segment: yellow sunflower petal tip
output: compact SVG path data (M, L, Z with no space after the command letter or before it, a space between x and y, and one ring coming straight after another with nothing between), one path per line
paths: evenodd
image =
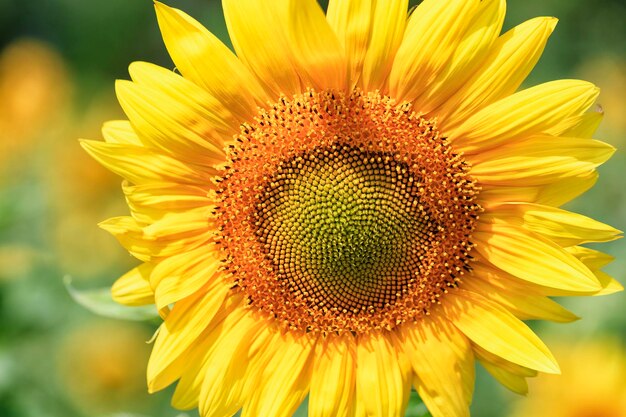
M117 223L115 218L112 218L102 222L98 223L98 227L99 227L108 232L114 235L123 233L127 230L122 226L121 226Z
M559 80L516 92L538 58L558 20L551 17L533 19L500 36L506 2L424 1L408 19L407 0L393 0L368 8L353 0L330 0L328 18L314 0L297 9L293 1L225 1L226 21L236 55L192 18L155 0L154 4L165 44L182 76L141 61L129 65L132 81L117 80L114 88L128 119L103 126L104 142L80 140L81 146L100 163L125 178L124 191L131 213L99 224L144 264L114 285L115 298L124 303L156 303L164 318L148 367L148 390L155 393L178 380L174 403L185 408L199 406L202 415L233 415L243 406L243 415L291 416L307 396L312 414L348 415L356 409L372 415L404 416L411 381L434 417L468 417L474 378L474 356L500 381L516 392L526 393L526 377L561 371L550 351L522 320L531 318L565 322L579 319L552 300L549 296L606 294L623 288L600 270L611 258L577 245L620 238L618 230L556 207L586 191L598 177L596 170L615 150L591 138L602 116L588 112L600 92L594 84L578 80Z
M624 287L620 282L616 280L612 280L611 283L604 288L604 290L608 291L606 295L619 292L624 291Z
M167 5L157 0L154 0L154 5L157 18L159 25L162 26L166 20L172 17L179 17L174 14L179 10Z
M551 17L546 17L546 21L548 22L548 26L551 32L554 31L554 30L558 24L559 20L558 18L550 16Z
M562 372L559 364L556 359L552 356L552 360L543 372L551 374L560 375Z
M133 83L132 82L128 80L119 79L115 81L115 90L117 95L124 94L128 91L128 89L132 88Z
M97 160L102 164L102 160L100 157L100 152L99 152L102 147L102 142L88 139L79 139L79 143L82 148L93 158Z

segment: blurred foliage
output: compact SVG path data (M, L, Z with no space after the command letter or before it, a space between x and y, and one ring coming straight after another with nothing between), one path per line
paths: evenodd
M119 186L121 181L90 159L78 146L77 137L98 138L102 121L124 117L114 97L113 79L128 78L127 65L139 59L172 68L159 34L151 0L82 1L78 0L0 0L0 417L170 417L198 415L195 410L184 415L168 406L172 390L149 396L145 386L145 370L155 323L120 321L98 317L74 302L63 284L63 276L72 275L76 288L103 288L137 263L95 224L106 218L127 213ZM559 78L585 78L602 87L600 101L606 117L597 136L620 148L626 144L626 54L626 4L621 0L510 0L505 29L537 15L555 15L561 20L538 66L527 81L528 85ZM564 300L565 304L584 319L571 325L531 324L542 336L555 341L566 337L593 340L604 334L626 341L626 296L622 293L607 297ZM601 179L595 188L567 207L626 229L626 193L623 182L626 154L621 149L601 170ZM521 401L496 383L479 368L472 415L483 417L506 417L511 403ZM192 14L229 45L219 0L173 0L166 2ZM618 259L606 270L626 283L626 243L622 239L601 247ZM412 416L427 416L424 406L413 396L408 414ZM93 290L90 295L109 308L105 294Z
M143 321L152 320L158 323L160 321L158 312L155 305L137 306L130 307L116 303L113 299L110 287L78 290L72 284L70 276L64 276L64 283L69 294L74 301L85 308L98 316L131 321Z

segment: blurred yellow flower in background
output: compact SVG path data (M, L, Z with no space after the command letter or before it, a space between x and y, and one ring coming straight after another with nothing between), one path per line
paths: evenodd
M145 342L152 336L144 328L130 322L119 322L115 323L102 320L95 320L89 323L77 326L69 331L61 341L58 348L56 358L60 380L68 397L88 414L111 412L123 410L128 411L140 411L145 400L145 368L149 353L149 347Z
M33 39L18 39L6 47L0 56L0 183L9 183L36 173L41 176L43 185L51 200L46 236L55 250L54 255L65 273L73 275L79 280L91 278L108 265L114 264L129 265L128 257L119 252L111 239L87 226L98 211L103 217L120 211L124 204L111 198L119 186L119 178L103 170L77 146L67 146L66 139L87 131L98 132L102 118L115 117L120 111L109 96L94 97L79 116L73 113L71 102L74 87L64 59L52 45ZM35 263L44 259L50 261L50 253L42 254L34 248L23 245L4 245L0 241L0 268L4 265L0 277L24 276ZM84 244L86 233L91 234L88 240L101 249L95 252ZM30 171L35 166L39 167L37 171Z
M562 374L557 376L546 376L531 382L530 387L531 394L526 398L516 401L511 417L626 417L626 349L623 343L613 338L599 337L593 340L566 342L561 340L552 348L559 358Z
M47 157L41 151L47 150L48 139L62 137L68 122L72 87L66 64L61 56L53 46L39 40L27 38L18 38L5 47L0 54L0 186L8 186L32 175L32 168L39 157ZM16 279L26 277L37 263L50 260L50 255L25 243L0 240L0 279Z
M3 177L4 166L16 159L21 152L28 151L41 134L44 128L50 130L59 128L58 123L52 124L68 107L71 90L65 63L56 50L44 42L30 39L21 39L15 41L4 49L0 57L0 178ZM53 132L45 132L46 136Z

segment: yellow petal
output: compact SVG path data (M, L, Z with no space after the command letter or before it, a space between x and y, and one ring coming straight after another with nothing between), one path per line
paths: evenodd
M478 197L487 205L505 201L532 202L558 206L574 198L585 191L595 183L597 176L595 168L610 158L616 150L612 146L600 141L587 139L543 136L537 136L488 150L481 153L468 156L468 161L473 165L472 172L482 183L485 192Z
M175 154L177 158L204 165L217 165L225 160L225 153L223 147L224 141L233 134L227 135L218 129L216 123L220 123L214 116L194 105L190 99L188 103L180 102L164 92L134 83L126 81L117 81L116 86L117 95L121 105L141 139L146 146L160 149L166 153Z
M98 224L100 227L114 236L122 246L138 259L144 262L150 262L153 258L153 251L151 247L147 245L143 236L142 226L138 224L136 220L129 216L121 216L108 219Z
M572 177L566 177L553 183L543 185L529 186L522 186L522 184L510 186L494 184L488 185L484 185L478 197L479 204L484 208L509 202L526 202L558 207L570 201L586 191L596 183L598 178L598 174L595 170L578 176Z
M214 319L196 341L186 354L173 363L183 369L172 399L172 403L176 408L187 409L198 408L202 385L206 380L205 376L209 369L222 364L225 360L215 361L215 352L218 345L231 342L235 343L238 341L230 336L235 332L239 333L245 314L248 310L242 307L242 298L238 296L230 296L224 303Z
M524 395L528 393L528 386L526 378L537 376L537 371L515 364L504 359L485 350L479 346L475 345L473 347L476 357L486 370L499 382L507 388L516 393Z
M485 361L479 358L481 365L501 384L510 390L518 394L525 395L528 393L528 384L525 377L520 376L509 372L487 361Z
M599 141L582 138L537 135L528 138L503 144L498 147L484 150L478 154L465 155L467 159L475 168L473 172L488 174L487 179L488 183L483 184L483 190L479 196L480 202L484 207L503 202L528 202L554 206L562 205L588 190L597 182L598 175L595 169L585 171L582 165L578 165L577 172L569 171L563 167L559 168L559 162L565 165L570 164L576 167L576 161L581 161L594 168L605 162L614 154L615 150L611 145ZM524 175L520 161L530 165L535 171L544 176L532 181L540 185L529 186L530 181L505 181L509 175L503 165L518 166L516 176ZM543 169L531 161L538 158L550 158L551 166ZM549 172L548 168L552 171L549 177L545 177ZM481 168L482 163L487 165ZM546 182L548 178L551 182Z
M480 294L486 298L496 302L505 307L517 317L522 320L538 319L564 323L570 322L580 319L577 316L546 296L534 294L525 288L521 290L508 287L503 288L491 284L487 281L479 278L475 279L472 277L463 281L463 289Z
M335 33L340 44L345 51L346 60L348 71L349 87L354 87L360 76L367 51L370 38L370 34L375 4L375 0L329 0L326 18L329 25Z
M475 72L483 73L484 60L500 33L505 16L506 6L505 0L487 0L480 3L481 8L476 14L462 36L446 65L430 84L419 95L414 101L414 106L421 111L430 113L444 103L464 85L468 82L468 78ZM434 114L439 116L439 112Z
M179 233L175 239L155 239L154 236L146 236L144 232L144 225L140 224L133 218L129 216L121 216L101 222L99 226L113 235L119 241L121 245L137 258L145 262L154 261L169 257L195 248L201 245L208 244L214 237L214 231L210 229L204 231L197 229L197 225L192 218L191 225L191 231L188 230L184 233ZM189 223L181 222L181 226L186 228Z
M143 223L150 224L159 220L169 213L181 213L202 207L210 207L214 204L213 200L209 198L207 189L196 186L190 185L166 183L159 183L136 185L132 185L125 181L122 186L129 207L134 218Z
M157 309L174 303L194 293L211 280L223 280L218 271L222 265L219 250L212 245L204 245L197 248L181 254L166 258L155 267L150 278L151 285L154 289Z
M257 105L266 103L268 98L260 85L250 72L228 48L216 37L195 20L181 11L167 6L155 1L155 6L158 21L166 47L176 66L185 77L208 91L226 107L232 111L241 121L246 120L257 113Z
M496 102L482 109L466 120L457 128L444 133L449 136L458 150L467 153L475 153L526 137L541 134L568 117L582 114L593 104L599 93L599 89L589 82L574 80L558 80L539 85L522 91Z
M513 201L514 202L532 202L537 201L542 186L533 186L531 187L515 186L490 185L483 187L478 197L478 202L484 209L488 209L494 206Z
M602 287L602 289L596 293L592 294L595 296L599 296L608 295L623 291L624 289L623 285L618 281L609 275L602 271L594 271L595 276L599 281Z
M542 235L562 246L572 246L587 242L602 242L614 240L620 237L621 231L583 215L544 205L525 203L511 203L493 207L490 211L494 218L504 219L508 222L518 224L531 231Z
M265 355L269 349L274 355L278 354L271 345L271 334L267 331L268 323L254 315L250 310L241 308L245 312L237 322L226 322L221 328L219 337L211 349L205 360L210 365L205 367L201 376L203 380L199 404L201 415L205 417L215 417L230 416L236 413L259 386L259 375L268 363L272 355Z
M541 55L548 39L557 23L557 18L539 17L525 22L509 31L497 39L489 50L488 54L481 66L458 90L453 96L448 98L434 113L439 117L440 125L444 130L449 130L468 118L475 111L514 93L533 68Z
M340 44L338 39L326 20L324 12L316 0L291 0L289 7L288 15L289 29L288 37L297 69L306 87L314 87L318 90L330 88L340 90L347 89L347 63L344 51Z
M207 369L212 365L207 359L213 349L216 339L215 337L200 337L194 344L192 349L185 355L179 366L183 369L175 389L171 402L175 408L183 410L189 410L198 407L201 388Z
M403 40L397 52L389 78L390 95L400 102L405 101L413 101L426 89L430 87L457 51L460 43L468 33L475 18L485 11L493 0L486 1L470 0L452 0L448 1L430 0L424 0L411 15L408 22Z
M128 120L115 120L103 123L102 132L104 138L107 143L114 143L141 146L142 143Z
M477 260L472 265L472 274L470 279L475 279L484 281L490 285L496 287L500 291L504 292L509 291L514 291L518 293L526 292L529 295L547 295L543 290L547 288L542 286L522 280L484 261ZM467 281L463 280L464 284Z
M546 373L559 373L559 369L555 359L543 343L527 326L498 304L491 302L477 294L456 289L450 291L442 302L442 306L447 318L471 340L486 350L511 362Z
M354 417L369 417L366 413L364 406L364 402L360 395L362 395L362 393L358 390L357 389L356 396L356 401L354 413Z
M624 289L622 284L609 275L600 270L602 268L610 263L614 260L613 256L588 248L577 246L573 246L565 249L586 265L595 275L602 287L602 290L592 294L598 296L607 295L622 291Z
M197 340L213 320L220 308L228 291L228 286L222 282L216 280L206 286L204 290L198 292L176 303L160 328L147 368L148 380L148 386L151 393L164 388L180 377L182 370L180 366L180 359Z
M534 377L538 375L538 371L511 362L486 350L478 345L472 344L472 348L476 357L483 362L487 362L494 365L511 374L523 377Z
M446 320L433 313L414 323L402 326L400 334L416 378L416 389L433 417L469 417L469 411L474 385L474 359L468 339L455 327Z
M150 285L149 278L153 269L153 264L145 263L128 272L118 279L113 285L111 289L112 296L115 301L119 303L131 306L137 306L150 304L154 304L154 293Z
M219 173L216 169L191 163L184 163L174 158L154 150L143 147L123 144L112 144L103 142L87 140L80 140L81 146L95 159L110 170L126 179L133 184L142 184L163 182L205 185L210 182Z
M575 137L586 138L592 138L600 124L604 115L601 111L597 111L571 117L564 120L560 123L547 131L548 134L555 136Z
M180 213L170 212L157 221L143 228L145 238L149 240L157 240L174 241L186 236L204 234L211 231L214 222L213 207L201 207Z
M249 400L244 406L241 417L271 416L276 417L291 417L308 393L311 374L311 363L316 341L312 335L296 335L288 332L274 340L275 345L273 349L274 355L265 368L263 373L258 381L259 385Z
M600 290L600 285L594 275L583 263L554 243L534 233L527 231L520 227L508 224L496 223L489 224L481 223L473 235L477 250L484 259L499 268L521 279L544 286L571 291L587 292Z
M510 186L519 185L530 186L543 185L557 182L565 178L574 177L592 172L595 167L593 163L579 160L569 156L540 157L525 156L513 156L479 163L472 168L472 174L481 184Z
M574 199L588 190L597 182L599 176L596 170L573 177L568 177L554 183L539 188L537 197L532 202L545 205L558 207Z
M356 364L355 341L352 335L337 336L329 335L318 345L313 365L313 372L311 380L311 387L309 397L309 417L352 417L354 413L356 370Z
M233 46L238 56L255 75L260 82L266 89L271 100L277 98L281 93L290 95L301 91L300 79L295 69L294 58L291 53L287 29L289 24L287 18L290 0L275 0L270 2L254 0L222 0L225 19Z
M214 238L214 227L208 227L208 216L203 209L199 211L191 211L183 215L174 213L166 216L158 221L147 226L138 223L134 218L125 216L108 219L98 225L116 237L125 248L134 255L145 262L159 258L163 258L196 248L200 245L207 244Z
M566 157L589 163L596 167L607 161L615 152L615 148L609 144L596 140L591 140L587 138L565 137L556 137L544 135L538 135L526 139L503 144L504 145L491 149L487 149L479 154L475 154L468 157L471 164L480 170L480 165L491 161L504 160L509 160L516 157L531 158L547 158Z
M358 338L357 353L357 388L358 396L368 417L404 416L410 391L411 377L410 365L393 333L372 333Z
M579 246L567 247L565 250L573 255L582 262L589 268L592 270L598 270L609 264L615 260L613 256L599 251L584 247Z
M385 93L388 89L383 85L392 68L397 51L401 44L405 31L407 19L408 0L375 0L371 25L370 41L363 65L359 86L365 91L381 90Z
M513 291L519 293L525 292L530 296L552 296L565 295L565 296L594 294L594 292L587 293L587 292L559 290L520 279L484 261L478 261L473 263L472 268L472 276L486 282L490 285L495 287L502 292Z
M231 110L205 90L176 73L160 66L146 62L137 61L129 64L129 73L134 83L151 90L155 90L169 97L169 100L186 107L188 112L195 116L185 115L187 123L200 123L204 129L204 133L211 136L207 137L204 141L214 141L214 145L224 145L219 135L230 136L239 132L239 120L232 114ZM213 134L213 129L217 134Z

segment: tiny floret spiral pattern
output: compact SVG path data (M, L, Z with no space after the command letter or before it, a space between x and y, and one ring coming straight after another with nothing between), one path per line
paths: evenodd
M268 111L261 111L254 124L246 124L229 153L230 160L218 185L220 204L217 210L220 223L219 243L222 247L226 268L232 275L233 287L244 294L250 307L275 318L291 329L328 332L360 332L382 328L391 328L405 321L419 319L448 287L458 285L461 277L470 267L471 236L480 208L475 202L477 191L464 161L439 134L433 122L413 113L409 104L397 105L389 98L356 92L348 96L331 91L310 92L288 99L284 97Z

